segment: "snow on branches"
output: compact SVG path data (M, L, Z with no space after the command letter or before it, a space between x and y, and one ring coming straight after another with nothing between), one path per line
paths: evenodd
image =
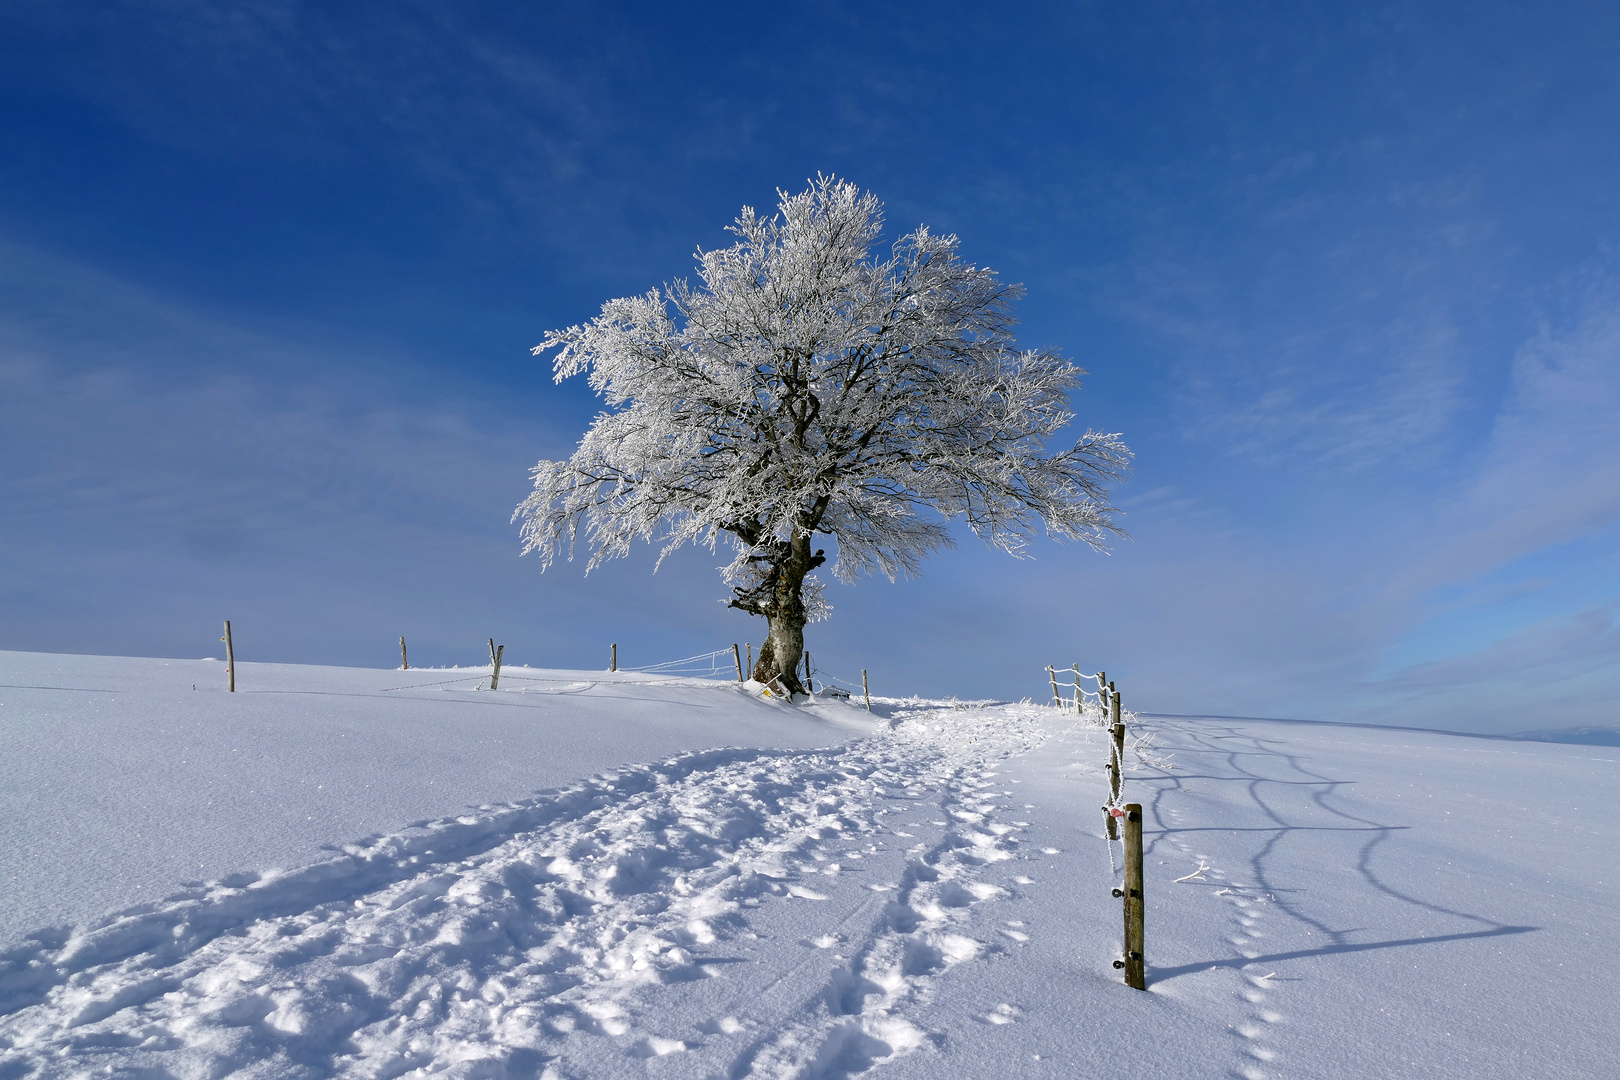
M781 196L777 215L765 219L746 207L730 229L739 241L726 249L698 252L698 285L682 280L643 295L609 301L593 321L548 333L534 353L554 350L557 381L583 372L607 404L569 460L536 465L533 492L517 509L525 547L549 566L564 550L571 559L584 531L592 567L626 553L637 538L663 545L661 556L686 543L730 543L737 557L725 572L734 606L770 618L778 668L790 674L803 640L805 578L825 559L809 542L817 532L836 538L835 576L847 582L862 573L911 574L928 554L951 543L948 521L959 517L986 542L1018 556L1036 532L1102 547L1113 526L1105 486L1125 473L1131 453L1117 435L1088 431L1069 449L1048 455L1043 443L1073 420L1066 397L1084 372L1052 352L1014 350L1012 305L1023 290L959 259L957 239L918 228L875 257L884 219L877 198L824 175L805 192Z

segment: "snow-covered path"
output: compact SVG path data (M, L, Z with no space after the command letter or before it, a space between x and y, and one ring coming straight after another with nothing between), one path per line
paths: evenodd
M1613 963L1620 950L1614 835L1620 831L1620 762L1612 749L1277 721L1144 717L1133 728L1154 742L1130 753L1126 797L1146 806L1149 993L1127 990L1111 966L1120 946L1120 910L1098 810L1106 789L1104 735L1046 706L886 702L872 735L816 749L794 740L847 734L867 713L832 703L786 711L718 682L539 699L558 719L502 729L500 748L607 729L626 748L725 728L760 735L753 746L662 754L539 794L348 845L291 869L241 873L71 928L37 929L0 958L0 1077L543 1077L836 1078L871 1072L897 1080L1032 1078L1604 1078L1615 1075ZM462 751L491 729L443 722L416 735ZM268 696L231 705L232 746L249 736ZM605 729L612 712L564 723L564 701L599 710L638 709L633 723ZM549 712L452 705L463 711L542 718ZM680 693L680 713L644 695Z
M1040 744L1039 709L983 711L923 708L901 717L886 736L823 752L715 750L628 769L495 814L465 817L367 845L299 871L245 882L225 881L81 934L11 954L0 1001L7 1073L148 1070L152 1075L219 1076L239 1068L274 1076L394 1076L419 1068L465 1075L618 1075L627 1059L684 1054L680 1075L777 1076L846 1074L919 1045L928 1035L907 1016L940 972L979 953L984 944L954 930L964 908L1003 892L982 873L1016 854L1020 825L996 807L992 763ZM774 899L766 941L751 914ZM803 961L781 964L784 935ZM724 985L706 994L692 984L711 979Z
M1567 746L1391 729L1213 718L1144 717L1138 726L1159 746L1130 760L1126 796L1145 805L1148 994L1123 991L1109 966L1120 946L1120 903L1111 896L1096 807L1102 784L1100 732L1058 730L1041 748L1007 761L999 776L1028 804L1025 852L1061 847L1059 854L1020 863L1033 881L1004 903L976 905L961 931L988 941L1004 919L1017 919L1031 936L1027 945L974 966L971 977L942 980L925 1016L930 1030L950 1033L946 1053L908 1055L883 1069L889 1079L982 1078L993 1061L1019 1077L1404 1078L1471 1080L1552 1076L1601 1080L1620 1075L1620 1001L1612 986L1619 949L1620 757L1611 748ZM985 1020L1010 1004L1016 1024Z

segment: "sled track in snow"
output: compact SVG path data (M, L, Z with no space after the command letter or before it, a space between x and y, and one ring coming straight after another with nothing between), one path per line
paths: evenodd
M345 849L336 857L291 871L224 879L69 933L42 935L0 957L0 1077L65 1075L391 1077L414 1071L479 1076L612 1076L627 1060L704 1048L705 1072L732 1077L845 1077L932 1039L918 1015L940 973L993 947L959 931L964 909L1001 891L979 879L981 868L1014 855L1020 823L999 820L991 785L996 761L1042 741L1032 710L935 707L900 712L891 731L825 752L713 750L612 772L535 800L447 819ZM840 859L868 873L859 902L839 922L840 963L821 984L713 955L719 946L745 943L754 918L776 904L820 901ZM651 1002L701 980L733 980L733 1009L696 1034L644 1028ZM939 829L924 839L894 828L891 815L922 816Z

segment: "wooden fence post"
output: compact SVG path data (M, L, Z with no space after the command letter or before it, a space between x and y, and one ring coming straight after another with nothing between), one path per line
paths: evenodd
M1112 754L1113 762L1111 788L1114 803L1117 804L1122 792L1122 777L1124 766L1124 744L1125 726L1121 723L1116 723L1112 730Z
M224 620L224 633L221 640L226 644L227 680L227 686L228 692L235 692L235 682L234 653L231 626L230 620Z
M1051 683L1051 688L1054 698L1054 703L1056 707L1061 707L1061 700L1055 678L1055 670L1048 664L1047 669Z
M617 646L615 642L611 646L610 667L610 671L616 672L617 668Z
M813 696L814 692L812 677L812 666L811 657L807 650L804 654L804 660L806 687L809 693Z
M408 670L408 656L405 638L400 637L399 642L400 642L402 665L400 670Z
M1124 725L1118 722L1119 710L1119 697L1116 691L1112 696L1112 711L1115 722L1110 732L1110 760L1107 767L1110 774L1110 807L1118 807L1122 792L1122 780L1124 765ZM1119 835L1115 818L1110 811L1107 821L1107 834L1110 841L1117 839ZM1105 722L1107 717L1106 707L1111 703L1106 696L1103 700L1105 708Z
M1110 782L1110 794L1109 805L1105 808L1107 837L1109 841L1118 840L1119 834L1116 819L1112 811L1118 806L1121 793L1121 756L1118 749L1119 743L1117 737L1110 739L1108 769Z
M867 711L871 712L870 696L866 669L862 669L863 690L863 694Z
M492 667L491 690L498 689L498 683L504 650L504 645L497 647L491 637L489 645Z
M1124 871L1123 894L1124 922L1124 958L1114 963L1124 970L1125 983L1136 989L1145 990L1145 918L1143 888L1143 818L1141 804L1132 803L1124 806Z
M738 644L734 643L733 649L737 672L738 683L742 683L745 681L742 661L740 649Z
M1076 700L1077 716L1083 715L1083 697L1080 685L1081 679L1081 675L1078 663L1073 666L1074 679L1076 694Z
M746 644L746 651L747 667L751 678L754 665L752 653L752 647L751 642Z

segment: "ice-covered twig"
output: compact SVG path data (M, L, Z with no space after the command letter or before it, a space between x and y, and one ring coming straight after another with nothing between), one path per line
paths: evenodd
M1153 731L1144 731L1134 737L1129 744L1129 750L1134 753L1139 764L1150 768L1166 771L1173 769L1172 759L1175 755L1167 755L1162 753ZM1130 721L1133 731L1135 718L1133 713Z
M1192 881L1205 881L1203 874L1212 868L1201 859L1199 869L1181 878L1175 879L1175 883L1184 883Z

